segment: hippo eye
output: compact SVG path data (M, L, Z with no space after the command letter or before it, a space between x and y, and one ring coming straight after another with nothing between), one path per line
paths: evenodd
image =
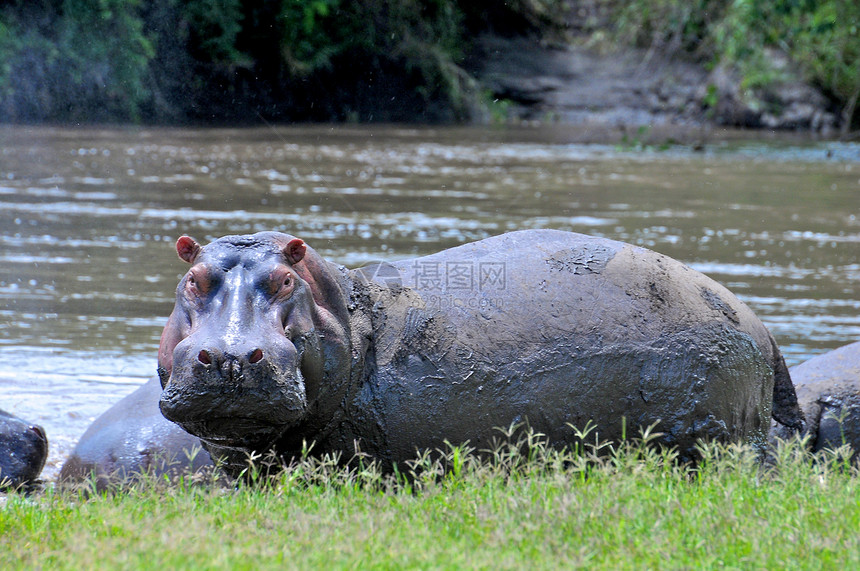
M186 283L186 290L189 295L193 297L199 296L205 293L209 285L209 281L204 273L202 276L198 271L192 270L189 274Z
M289 272L277 272L271 277L270 286L269 284L271 294L280 297L286 296L290 295L294 286L294 278Z
M189 276L187 282L186 289L190 294L195 295L199 295L199 288L196 280L193 276Z
M291 292L293 285L293 281L292 276L288 275L283 278L282 283L280 287L280 293L283 295L288 294Z

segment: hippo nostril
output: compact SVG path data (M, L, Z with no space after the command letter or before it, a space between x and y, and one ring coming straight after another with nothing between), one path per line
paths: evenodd
M256 363L262 360L263 356L263 353L261 349L257 348L250 354L249 358L249 362L252 364Z
M205 350L201 350L198 355L198 361L205 365L210 365L211 363L211 359L209 353Z

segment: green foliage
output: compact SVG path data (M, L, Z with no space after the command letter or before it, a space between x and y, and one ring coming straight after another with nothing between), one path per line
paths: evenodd
M848 128L856 116L858 96L860 96L860 16L860 4L853 0L834 0L816 5L815 9L809 13L794 12L792 15L798 26L789 41L793 48L791 52L793 56L803 67L810 78L844 102L842 114L844 128Z
M306 75L318 69L331 66L331 58L348 50L348 41L334 36L332 21L338 15L341 0L314 0L310 1L292 0L282 0L278 21L284 27L280 42L282 57L289 68L295 73ZM366 38L366 31L359 38Z
M374 0L358 3L335 0L283 0L278 20L282 28L280 50L284 61L291 74L307 76L322 70L355 66L372 68L384 61L404 71L408 77L418 78L413 89L424 101L445 100L456 116L463 117L473 84L460 65L465 41L461 10L454 0Z
M142 22L136 16L139 0L65 0L62 9L63 15L58 26L56 40L59 51L67 61L59 68L69 76L69 83L85 93L101 89L109 104L122 114L132 119L138 118L140 105L148 96L146 81L147 64L153 53L151 43L142 33Z
M757 7L756 2L734 2L724 19L713 30L715 49L715 62L736 66L744 76L741 85L743 90L765 88L773 83L785 79L784 74L774 67L767 48L780 41L778 30L763 25L765 21L771 21L775 11L772 3Z
M14 55L16 40L3 20L0 18L0 97L8 96L9 90L9 76L11 72L10 58Z
M94 110L101 116L134 119L138 118L142 103L149 98L147 83L148 63L153 54L153 45L143 33L142 21L137 17L139 0L65 0L56 7L46 4L28 5L22 1L6 6L0 13L0 55L5 63L0 70L0 85L4 98L33 98L23 103L36 118L60 118L68 120L86 120L86 114ZM67 113L57 116L58 108L64 108Z
M16 0L0 4L0 120L146 121L194 119L233 121L264 116L274 119L367 119L375 116L382 120L467 118L481 100L474 81L461 65L472 36L486 29L503 29L507 33L531 31L556 21L564 0L518 0L504 4L487 0L364 0L356 3L339 0L152 0L63 0L59 2Z
M395 40L392 53L404 63L408 72L417 73L423 80L418 92L427 100L439 94L450 101L456 116L463 119L467 111L467 97L477 97L474 83L459 64L462 57L462 14L457 4L449 0L410 0L403 2L392 2L389 10L391 38Z
M842 126L846 131L854 121L857 99L860 94L860 34L857 29L860 18L860 4L851 0L828 0L820 2L809 0L736 0L726 18L717 31L718 57L737 66L744 72L745 83L751 87L760 87L782 79L781 71L774 67L772 58L767 57L767 49L779 49L801 68L804 78L820 86L842 104Z
M801 71L803 78L821 87L842 105L842 129L848 129L857 119L856 107L860 91L860 31L860 3L852 0L699 0L692 2L682 0L636 0L622 5L616 16L618 36L631 43L672 52L681 49L711 63L732 65L743 74L743 89L765 88L786 79L785 71L776 62L771 50L777 50L785 54Z
M65 0L55 3L17 0L0 5L0 119L102 121L195 117L231 119L245 115L253 117L263 109L276 118L313 117L325 119L366 118L377 110L382 118L416 116L429 109L445 110L437 115L455 119L467 117L479 97L474 81L461 65L473 29L503 19L521 31L545 19L562 0L520 0L481 19L465 19L481 7L463 0L366 0L358 3L339 0L191 0L183 3L178 0Z
M241 0L194 0L183 3L183 11L184 19L188 24L192 37L192 45L195 45L203 57L212 62L230 64L241 62L245 59L236 46L237 39L242 27L241 23L243 16Z
M63 0L59 2L13 0L0 5L0 119L82 121L154 120L198 117L232 119L264 112L274 118L365 119L377 114L383 120L421 116L425 112L452 119L464 119L487 105L477 85L462 64L472 36L487 30L507 34L563 29L568 0L513 0L501 4L492 0L282 0L275 2L260 0ZM784 69L774 64L773 49L786 54L807 80L818 85L842 106L843 129L856 122L860 83L859 3L849 0L639 0L623 3L601 0L614 9L619 39L655 50L684 51L712 65L727 64L743 73L743 89L765 89L784 79Z
M727 0L635 0L631 2L621 3L616 16L616 25L624 41L643 47L671 52L685 50L701 57L707 58L712 47L708 40L714 25L721 20L729 3Z

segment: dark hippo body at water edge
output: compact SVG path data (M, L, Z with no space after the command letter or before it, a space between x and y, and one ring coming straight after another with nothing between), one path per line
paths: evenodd
M158 407L158 400L162 389L158 380L154 377L99 416L88 428L63 466L59 476L61 482L81 482L95 475L97 488L103 488L111 482L131 482L142 473L157 477L174 472L196 471L211 464L210 456L201 446L200 441L163 417Z
M10 487L26 486L33 483L38 477L45 463L48 452L48 444L44 429L40 426L29 423L4 411L0 410L0 490Z
M806 420L805 434L809 434L809 443L814 451L838 447L845 443L850 444L855 452L860 451L860 342L856 342L815 357L790 369L790 373L795 384L798 400ZM791 435L782 427L774 424L773 435L785 438Z
M444 448L446 441L486 448L512 423L527 423L556 446L574 442L574 429L594 423L601 439L615 440L659 421L660 442L678 447L683 458L692 459L697 439L742 440L764 445L771 417L796 429L802 418L785 364L771 335L749 308L718 283L672 259L640 247L574 233L536 230L510 233L414 259L350 270L327 262L296 237L272 232L222 238L203 248L186 236L176 243L180 257L193 265L178 286L175 308L162 335L159 357L163 415L198 437L215 454L275 450L286 457L301 452L303 442L316 442L316 452L339 452L351 458L357 440L362 450L387 465L414 458L417 450Z
M165 416L210 444L245 450L298 453L303 441L316 441L319 450L352 453L356 439L364 451L388 463L413 458L417 449L443 448L445 440L485 448L504 426L524 421L558 445L571 440L574 428L594 422L602 439L621 438L623 418L631 428L659 422L665 444L678 446L683 457L691 457L698 438L764 441L772 414L779 421L797 428L802 421L786 367L770 333L747 307L716 282L663 255L614 241L558 231L525 231L498 236L421 258L350 271L326 262L296 237L274 233L227 237L201 248L188 237L177 241L178 254L193 266L177 288L177 303L164 331L159 356L162 384L161 409Z

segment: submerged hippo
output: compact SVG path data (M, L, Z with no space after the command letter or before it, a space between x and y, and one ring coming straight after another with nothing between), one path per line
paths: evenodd
M500 434L496 428L526 422L556 446L573 442L573 428L595 423L601 439L621 439L624 423L633 429L660 421L661 442L678 447L682 458L693 459L697 439L742 440L764 445L771 418L795 430L803 423L787 367L772 336L751 310L720 284L666 256L616 241L560 231L529 230L497 236L424 257L349 270L326 261L300 239L275 232L221 238L204 247L185 235L175 243L180 258L192 266L177 286L175 307L163 332L158 355L162 414L212 447L263 453L272 449L288 458L301 450L303 441L315 441L317 452L339 452L350 459L356 446L386 465L414 458L417 450L443 448L445 441L486 449Z
M158 401L161 390L159 380L154 377L106 411L90 425L61 469L59 479L60 483L77 483L95 477L96 489L103 489L113 483L125 483L136 480L143 472L158 477L167 473L194 472L212 463L209 454L201 448L200 441L163 417L158 407Z
M44 466L48 452L48 444L44 429L40 426L29 423L14 416L0 409L0 490L30 485L36 481Z
M814 451L838 447L845 443L850 444L855 452L860 452L860 341L815 357L794 367L790 371L797 393L798 401L806 420L805 434L810 434L810 444ZM783 426L774 426L773 435L783 437L790 436Z

